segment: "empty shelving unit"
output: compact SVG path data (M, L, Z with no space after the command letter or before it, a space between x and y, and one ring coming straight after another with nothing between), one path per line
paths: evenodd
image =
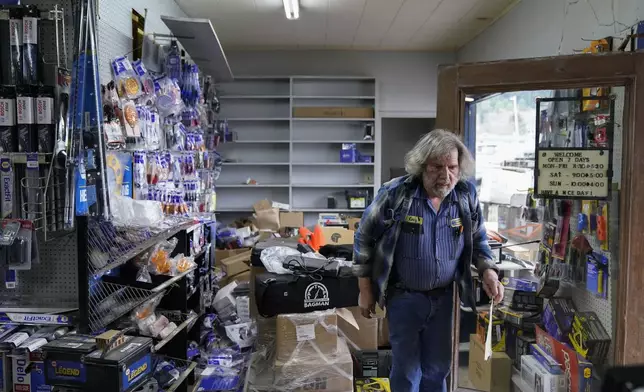
M372 198L379 185L379 147L380 123L378 115L377 82L372 77L277 76L273 77L236 77L234 81L220 84L221 113L220 119L228 121L228 127L233 133L234 141L221 144L218 150L226 161L217 185L218 201L217 209L224 221L227 214L238 216L251 211L253 203L261 199L267 199L290 205L291 210L305 212L305 224L316 222L319 213L332 212L358 215L364 209L352 209L347 205L345 191L368 190ZM294 109L305 107L371 108L375 114L367 118L335 117L295 117ZM355 144L359 155L372 157L370 162L342 162L340 158L342 146L347 143ZM365 139L365 127L372 125L372 139ZM336 202L335 208L330 208L328 200L331 196ZM244 185L249 178L256 181L258 185Z

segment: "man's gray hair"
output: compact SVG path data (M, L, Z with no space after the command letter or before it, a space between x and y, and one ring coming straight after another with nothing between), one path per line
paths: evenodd
M475 165L472 155L456 134L442 129L435 129L422 137L416 144L405 156L405 169L408 174L415 176L421 176L429 160L441 159L452 152L455 148L458 152L458 156L460 173L460 180L466 180L471 178L474 174Z

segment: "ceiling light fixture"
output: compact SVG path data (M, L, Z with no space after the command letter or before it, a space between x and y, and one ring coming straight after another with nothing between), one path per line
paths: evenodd
M299 0L283 0L283 1L285 12L287 19L292 20L299 19Z

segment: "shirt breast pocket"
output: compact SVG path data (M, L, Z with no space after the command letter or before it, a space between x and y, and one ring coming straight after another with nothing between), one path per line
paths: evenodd
M422 254L421 247L423 244L422 237L425 232L423 224L413 222L403 221L401 224L401 231L399 241L399 250L403 251L399 255L408 259L420 259Z
M439 241L437 248L437 255L440 260L451 261L456 260L460 257L464 244L464 237L462 232L458 234L455 233L454 228L444 233L442 237Z

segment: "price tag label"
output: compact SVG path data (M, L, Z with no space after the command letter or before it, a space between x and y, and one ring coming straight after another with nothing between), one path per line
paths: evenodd
M592 198L608 198L611 184L610 169L610 157L609 150L582 150L578 149L560 150L548 150L540 149L537 154L536 174L537 178L537 196L546 197L575 198L581 199Z
M38 154L36 153L28 153L27 156L27 162L26 164L28 169L36 169L36 171L39 167L38 160Z

